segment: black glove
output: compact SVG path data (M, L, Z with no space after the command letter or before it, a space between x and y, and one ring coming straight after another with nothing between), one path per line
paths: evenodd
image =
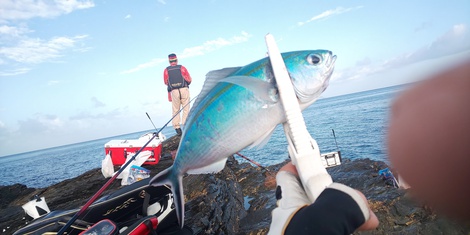
M284 171L280 171L276 177L278 186L276 191L277 203L278 207L273 210L272 215L272 219L269 234L351 234L366 221L369 219L370 215L368 205L357 191L345 185L337 183L333 183L326 188L319 196L314 203L311 203L306 195L298 177L294 174Z

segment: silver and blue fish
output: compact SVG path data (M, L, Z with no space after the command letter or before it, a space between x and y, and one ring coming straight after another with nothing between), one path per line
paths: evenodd
M280 101L276 84L268 56L243 67L226 68L208 73L203 87L188 116L173 165L151 179L150 184L156 186L167 184L171 186L175 201L176 211L180 226L184 226L184 203L182 179L185 173L191 174L214 173L221 171L224 167L228 157L247 147L261 146L266 143L277 125L286 121L283 107ZM327 87L334 68L336 57L330 50L307 50L281 53L289 74L301 109L305 109L315 101Z

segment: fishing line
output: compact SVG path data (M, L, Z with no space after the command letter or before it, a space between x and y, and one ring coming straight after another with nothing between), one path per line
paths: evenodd
M262 169L266 171L264 185L268 188L272 188L276 186L276 179L275 175L276 173L269 170L268 168L264 167L260 164L237 152L236 155L237 155L254 164Z
M169 124L169 122L173 120L179 113L183 111L183 109L191 103L193 103L191 102L199 96L197 95L194 97L185 105L179 110L178 111L165 125L164 127ZM151 122L155 130L157 130L157 129L148 113L146 111L146 114L148 118Z
M59 231L56 235L61 235L77 220L79 216L83 214L96 199L106 190L109 186L120 174L124 169L128 167L128 166L145 147L164 129L186 106L190 104L192 100L196 98L197 96L192 99L175 114L167 123L156 132L152 134L154 135L132 156L132 158L128 161L104 184L86 203Z
M247 160L257 166L269 172L269 169L265 168L267 167L264 167L260 164L239 153L238 151L236 154L237 155L245 159L246 160Z

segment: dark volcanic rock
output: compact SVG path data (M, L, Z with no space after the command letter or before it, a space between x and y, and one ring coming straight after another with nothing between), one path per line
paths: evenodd
M216 233L223 234L232 234L239 231L240 221L246 214L243 205L244 204L242 189L238 182L235 174L231 168L226 168L217 174L213 175L190 175L183 180L184 186L186 206L187 208L185 214L187 224L190 225L195 233L207 233L212 234Z
M235 158L230 157L224 170L216 174L198 175L191 175L184 177L185 207L185 224L192 228L195 234L266 234L271 220L271 212L276 204L274 195L275 185L273 180L277 171L283 164L274 165L263 169L253 166L248 163L238 163ZM426 207L414 202L406 191L400 190L387 185L378 175L378 171L387 167L386 163L364 159L352 161L345 160L342 165L328 169L335 182L339 182L360 190L366 195L373 210L379 218L380 224L376 230L355 234L468 234L470 228L438 216ZM0 228L4 234L11 234L31 220L24 212L20 206L29 201L32 196L37 195L44 196L51 210L60 210L78 208L86 203L88 199L102 187L107 181L102 175L100 169L93 169L78 177L41 189L32 189L22 185L0 186ZM151 170L153 175L168 167L172 164L172 154L178 147L179 137L175 136L165 141L163 147L162 159L157 166L144 166ZM102 195L108 194L120 188L120 181L116 180Z

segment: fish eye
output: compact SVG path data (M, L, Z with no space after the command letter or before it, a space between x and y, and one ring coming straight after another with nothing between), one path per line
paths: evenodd
M308 63L314 65L319 64L321 62L321 58L319 56L312 54L310 55L308 55L307 58Z

